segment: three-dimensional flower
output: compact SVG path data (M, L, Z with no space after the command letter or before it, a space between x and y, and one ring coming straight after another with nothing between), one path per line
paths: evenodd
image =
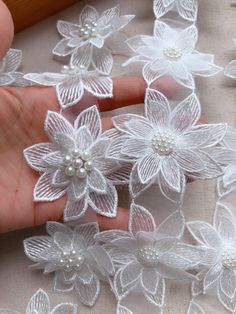
M207 293L209 289L216 287L219 300L226 308L233 312L236 310L236 220L231 210L224 203L217 203L214 217L213 226L203 221L192 221L187 223L188 229L195 239L200 245L202 251L201 256L201 271L199 275L199 282L193 283L193 293L197 294L200 292Z
M77 305L69 303L63 303L59 304L51 310L50 307L50 301L48 296L46 292L41 289L39 289L31 298L27 306L26 310L26 314L37 314L35 313L42 314L59 314L63 313L70 314L76 314L77 312ZM0 309L0 314L20 314L18 311L7 309Z
M97 299L100 291L100 285L99 276L104 277L113 275L114 269L111 259L103 247L96 244L94 238L99 231L97 223L90 223L76 226L75 228L71 228L63 224L52 222L47 222L47 229L49 236L35 236L28 239L24 240L24 247L26 255L34 262L36 262L35 268L44 269L44 273L48 273L55 272L55 278L54 289L61 292L75 290L78 294L81 302L86 305L93 306Z
M140 287L146 298L153 304L160 307L163 305L165 292L165 278L177 279L187 279L189 275L184 271L191 268L199 261L199 257L196 252L193 260L188 253L195 248L181 243L177 243L184 231L184 217L180 211L176 211L157 227L151 214L143 207L132 203L130 211L129 232L114 230L102 232L96 236L96 239L102 243L109 253L117 270L114 279L113 289L119 302L128 294L137 287ZM120 292L116 289L121 286Z
M196 178L211 178L216 177L222 174L222 170L207 152L210 147L214 146L221 141L226 132L227 124L205 124L197 125L201 112L200 104L195 94L192 94L180 103L172 110L166 97L156 90L148 89L145 101L145 117L131 114L125 114L113 118L113 123L120 135L110 142L106 155L117 160L127 159L134 164L131 174L130 181L130 192L134 198L151 185L157 183L162 193L168 198L177 201L173 196L173 192L183 193L185 188L186 175Z
M197 17L198 5L198 1L196 0L154 0L153 5L153 7L154 13L157 19L158 19L164 15L168 12L176 8L180 16L185 19L189 21L194 22L195 21Z
M196 27L192 25L183 30L171 28L170 26L165 23L156 20L154 27L154 36L140 35L131 38L127 40L127 43L132 50L139 55L130 58L124 65L139 61L145 63L143 70L143 75L148 85L157 79L165 75L170 75L180 84L189 88L193 89L195 88L194 75L207 76L211 76L216 74L223 69L214 64L214 57L213 55L201 53L195 50L195 46L198 38L198 31Z
M97 212L102 215L109 217L115 217L117 208L117 192L113 184L127 183L129 175L126 171L122 172L121 166L117 161L105 157L106 150L111 140L106 136L101 134L102 130L100 115L96 106L93 106L81 112L75 121L74 126L60 114L49 111L46 118L45 125L45 131L52 143L44 143L36 144L24 150L24 155L29 166L38 172L43 173L36 184L33 195L35 201L39 202L46 201L54 201L67 194L68 198L67 205L64 214L64 220L71 220L77 219L83 215L89 205Z
M91 65L101 74L109 75L113 66L113 62L112 51L105 44L106 39L111 35L119 31L129 23L134 17L134 15L124 15L120 16L120 10L119 6L104 11L100 16L94 7L86 5L82 11L79 18L79 24L74 24L63 21L58 21L57 27L59 32L63 37L63 38L56 46L53 50L54 55L65 56L72 54L71 59L72 64L76 66L84 65L88 68Z
M99 98L107 98L113 96L113 83L111 78L103 76L99 76L96 71L89 71L83 65L77 66L70 63L70 65L64 65L62 68L61 73L54 73L48 72L40 74L38 73L30 73L25 75L24 78L35 83L46 86L55 86L57 98L60 105L62 109L65 109L76 104L81 100L84 95L86 91Z

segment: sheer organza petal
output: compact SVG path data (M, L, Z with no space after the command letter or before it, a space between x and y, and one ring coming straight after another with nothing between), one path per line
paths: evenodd
M161 171L164 178L166 182L167 182L171 189L176 190L174 191L180 192L181 186L181 178L180 169L178 164L175 159L174 159L171 157L165 157L161 162Z
M135 204L131 204L130 214L129 223L129 231L134 235L139 232L141 231L152 232L156 229L156 225L153 217L148 210L143 207Z
M92 63L95 69L100 73L104 75L109 75L111 72L113 65L113 59L112 55L110 51L107 47L103 46L102 48L93 47L93 58Z
M147 268L143 268L141 276L141 284L145 291L146 291L151 294L155 294L158 286L159 280L159 276L155 268L149 268L145 267Z
M57 25L57 29L60 34L65 37L71 37L71 32L79 30L79 29L78 25L68 22L62 20L58 20Z
M96 22L99 17L99 15L96 9L93 7L89 5L85 5L85 6L82 10L80 14L79 21L79 23L83 25L88 22L92 22L94 21Z
M84 93L83 85L82 85L79 77L75 79L73 79L67 80L57 85L56 86L56 92L59 103L63 110L79 102L82 97Z
M121 274L121 283L123 287L125 287L130 284L136 281L141 275L142 267L139 262L135 261L132 261L132 262L128 264L122 269Z
M41 314L50 312L50 303L48 295L41 289L39 289L31 298L27 306L26 310L26 314L39 313Z
M205 291L218 279L222 272L222 267L218 262L217 264L210 268L205 277L203 283L204 291Z
M85 89L93 95L100 98L109 98L113 96L113 82L111 78L107 77L93 77L95 78L90 77L83 79L83 85Z
M160 159L157 154L155 154L154 153L143 157L138 163L138 173L140 181L144 184L151 180L151 179L157 175L160 169L160 163L161 165Z
M72 137L73 137L74 133L74 131L73 127L69 121L61 115L58 113L50 111L49 110L46 117L45 126L45 130L50 139L54 139L55 134L59 133L66 134Z
M68 46L68 44L70 40L69 38L65 38L63 39L59 42L58 43L54 48L52 52L54 53L52 54L62 57L64 57L72 53L74 49L73 47Z
M166 218L158 227L156 232L157 232L160 234L165 234L169 236L173 236L174 237L179 238L182 236L184 229L184 222L185 222L183 213L180 211L175 211L175 212Z
M87 197L84 197L76 201L74 200L68 200L64 211L64 221L68 221L77 220L84 215L86 210L87 210Z
M236 276L234 270L226 269L224 269L220 278L220 283L222 291L226 294L225 295L232 299L235 295L236 289Z
M76 281L75 286L76 292L78 293L80 301L84 304L91 307L92 306L94 305L98 297L100 290L100 283L96 275L94 275L92 280L90 284L86 285L78 281Z

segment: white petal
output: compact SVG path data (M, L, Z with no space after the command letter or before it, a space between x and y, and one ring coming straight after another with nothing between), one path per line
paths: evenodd
M65 153L67 153L71 151L75 148L75 142L73 138L69 135L60 133L55 133L54 136L53 141L54 143L57 147L57 149ZM52 159L56 157L54 156L46 156L48 157L47 161L52 162Z
M52 184L55 186L60 187L64 187L69 185L70 181L66 175L64 170L58 169L60 170L57 170L54 174L52 178Z
M95 47L99 49L103 47L104 43L104 39L101 37L97 36L95 37L91 39L90 38L90 43L95 46Z
M168 71L168 65L166 60L162 59L158 59L151 62L146 63L142 71L143 76L148 86L159 78L165 75Z
M236 304L235 300L230 298L226 295L222 289L218 288L217 294L219 299L223 306L231 312L234 313L236 309Z
M113 82L111 78L107 77L90 77L86 78L82 78L84 79L82 80L84 88L93 95L99 98L108 98L113 96Z
M179 167L181 167L184 171L191 172L198 172L202 171L205 167L204 163L203 162L199 156L195 151L188 149L180 149L178 150L172 154L173 157L176 161Z
M234 297L236 290L236 278L235 274L233 270L225 269L224 269L220 278L220 282L221 288L226 295L227 296L232 299Z
M136 159L138 158L142 158L143 156L151 154L153 150L152 149L149 144L147 140L143 139L135 138L131 138L126 140L121 150L121 153L128 156Z
M151 294L155 294L158 286L159 281L159 277L155 268L143 268L141 278L141 284L142 286L145 290L146 291Z
M195 81L193 75L193 74L188 71L186 71L187 78L186 76L186 78L175 75L174 78L179 84L192 90L195 90ZM172 74L173 75L174 75L173 71Z
M157 179L159 188L162 194L170 201L180 205L181 204L182 204L184 193L186 186L186 179L185 175L181 172L180 173L180 192L176 192L178 191L172 189L166 181L163 175L162 176L162 172L159 172L158 175Z
M187 314L205 314L205 313L201 306L196 303L197 302L191 301L189 306Z
M88 224L83 224L76 227L76 232L77 232L79 236L81 236L84 242L84 246L87 247L89 247L95 244L95 242L94 238L97 234L99 232L99 228L97 223L86 223Z
M146 46L145 41L145 39L149 39L153 37L145 35L139 35L137 36L133 36L135 37L128 38L126 42L129 47L132 51L137 53L140 47L142 47Z
M78 272L77 277L78 281L82 283L83 284L90 284L93 278L93 274L92 270L91 270L89 265L86 265L84 262L83 266L82 264L79 270L79 274Z
M225 66L224 74L229 77L235 79L236 79L236 60L231 61L226 67Z
M49 166L55 169L58 169L58 166L62 164L63 160L63 153L62 153L64 149L62 147L62 152L58 151L58 150L53 152L48 154L44 157L43 156L43 161ZM57 135L56 138L58 137ZM56 148L58 149L58 147Z
M178 11L181 17L190 21L192 21L191 22L196 20L198 11L198 1L196 0L190 0L185 1L178 1L177 3Z
M73 127L68 120L63 117L64 116L56 112L48 111L45 122L45 131L49 137L49 138L53 140L56 133L66 134L72 137L73 137L74 133L74 131Z
M131 205L130 212L129 227L129 231L134 235L139 232L142 231L148 232L152 232L156 229L156 225L153 217L149 211L143 207L132 203Z
M158 39L169 40L176 40L177 35L177 31L171 27L167 24L158 20L156 20L154 26L154 36L158 38Z
M171 268L173 268L183 270L189 269L191 265L191 261L188 258L184 257L181 256L169 251L161 256L160 261L161 262L165 265Z
M192 25L186 28L182 31L179 34L178 42L180 46L180 49L185 53L190 53L194 50L196 43L198 39L198 31L195 25Z
M64 211L64 221L70 221L77 220L84 215L87 208L87 202L86 197L85 197L78 200L77 201L69 200L67 202L66 207Z
M129 184L130 179L130 175L132 168L133 165L129 163L122 163L121 167L120 167L115 171L106 175L106 178L111 181L114 185L125 185Z
M73 185L72 189L73 197L75 201L80 200L82 198L84 198L87 191L88 190L87 177L86 178L82 178L74 177L72 185Z
M82 282L77 281L75 285L75 288L79 296L80 301L84 304L91 307L92 306L94 305L98 297L100 290L100 283L96 275L94 275L92 280L90 284L86 285L81 283Z
M78 25L67 22L62 20L58 20L57 23L57 29L60 34L65 37L71 37L71 32L79 30L79 29Z
M92 50L90 45L84 45L84 46L77 48L73 53L70 61L70 65L80 67L78 66L83 66L87 69L90 65L91 61Z
M222 272L222 266L218 263L212 267L207 273L204 279L204 292L218 279Z
M109 250L109 254L111 258L114 263L117 263L125 265L128 263L129 263L135 259L135 255L134 257L133 253L127 252L126 251L124 255L124 250L119 248L113 248Z
M106 244L106 243L110 243L116 240L116 239L129 238L131 237L130 233L128 231L118 230L108 230L110 231L105 231L101 232L98 234L96 234L95 239L98 240L98 241Z
M52 221L48 221L46 225L47 233L51 236L53 237L56 231L57 232L61 232L70 234L71 233L72 235L72 230L64 224L58 222Z
M77 78L71 79L63 82L57 85L56 86L56 92L59 103L63 110L69 107L74 105L80 101L84 94L84 91L81 83L81 79L79 77Z
M100 73L104 75L109 75L111 72L113 65L113 59L112 55L110 51L107 47L103 46L102 48L93 47L92 62L93 65L96 70Z
M72 51L75 49L72 47L68 46L68 44L70 40L70 38L65 38L61 40L54 48L52 52L53 54L61 57L63 56L63 57L67 56L72 53Z
M229 188L234 182L235 184L236 178L236 164L235 163L228 166L224 169L224 173L223 180L224 187Z
M74 287L74 283L68 283L65 281L64 274L63 272L56 272L54 282L54 290L60 292L65 292L72 291Z
M127 128L131 134L132 134L136 137L141 138L146 140L153 131L153 127L150 122L146 121L143 121L139 119L133 119L129 121L128 121L125 123Z
M152 184L152 181L146 184L142 184L139 178L138 171L138 163L136 163L133 168L130 175L129 191L130 191L132 197L136 198L137 197L144 191Z
M107 190L106 194L99 194L95 192L91 192L89 196L90 200L89 201L90 206L98 213L103 216L110 217L115 217L117 212L117 207L118 199L117 192L114 186L113 186L109 183L107 183Z
M118 31L125 27L135 16L136 15L121 15L123 16L119 16L115 18L114 19L112 22L112 26L114 30L114 31Z
M119 161L119 160L121 161L126 160L124 161L129 161L130 157L123 156L121 153L121 151L127 139L127 136L125 136L121 135L121 136L116 138L111 141L106 150L105 153L106 154L105 157L108 158Z
M77 312L77 305L70 303L63 303L58 305L52 310L50 314L76 314Z
M39 179L35 186L33 194L34 201L37 202L49 202L54 201L62 197L66 192L66 191L65 187L54 187L52 184L52 175L50 174L44 173Z
M234 239L236 235L235 217L234 216L231 211L225 204L218 202L217 201L216 208L214 214L214 226L219 233L222 239L226 241L232 242Z
M156 294L154 294L154 295L147 292L145 294L146 299L152 304L155 306L160 307L162 307L164 305L165 291L165 280L163 278L159 278L159 280L158 285L156 290Z
M3 57L2 63L4 64L2 70L2 72L8 73L9 72L16 72L19 67L21 63L22 57L22 51L18 49L9 49L9 50L4 58Z
M100 135L102 130L101 121L100 115L98 110L96 106L93 106L89 108L82 111L79 115L75 121L74 126L76 130L82 126L86 126L89 130L94 140L95 139Z
M222 147L214 147L210 152L213 159L218 163L222 165L226 166L230 164L235 163L236 165L236 156L234 152L234 150L228 148Z
M35 262L42 261L42 253L48 250L52 249L53 243L52 238L51 238L48 236L36 236L24 240L23 245L24 243L24 251L28 258Z
M99 25L100 27L104 27L108 25L108 24L112 24L114 19L119 16L120 12L120 7L121 6L117 5L114 7L110 8L106 10L102 13L100 18L99 19Z
M146 125L148 124L148 120L143 117L135 114L123 114L116 116L112 117L112 121L115 128L117 128L117 130L123 133L129 133L133 131L129 129L127 127L127 122L131 121L133 120L142 122Z
M179 238L182 236L184 229L184 217L182 212L180 211L175 211L175 212L166 218L158 227L156 233L159 234L165 234L168 236L172 236L178 238Z
M61 252L65 252L69 253L71 251L72 247L72 239L70 234L68 234L61 232L56 232L54 235L53 240L56 245L63 251Z
M30 73L25 75L24 78L35 83L46 86L54 86L57 84L61 83L65 79L65 75L63 74L57 73L53 73L48 72L40 74L36 73Z
M120 304L118 304L117 309L117 314L133 314L133 312L126 307Z
M170 106L168 101L166 97L161 93L156 90L152 89L147 89L146 93L145 104L145 114L149 121L151 121L154 126L159 127L165 124L166 123L170 113Z
M138 168L138 173L141 183L146 183L156 176L158 173L160 169L160 159L157 154L151 154L153 155L148 155L139 161Z
M105 276L114 274L114 268L113 264L109 255L103 247L98 245L94 245L94 246L89 248L88 251L92 256L96 264L96 268L98 268L98 271L102 273Z
M180 192L181 187L181 183L180 178L181 180L180 173L180 169L178 163L171 157L165 157L167 158L163 158L161 162L161 171L163 176L165 180L172 189L178 192Z
M41 314L46 313L50 313L50 303L48 295L41 289L39 289L31 298L27 306L26 313L27 314L37 313Z
M227 132L223 140L224 144L229 148L233 150L236 150L236 129L232 128L233 127L228 126Z
M134 282L141 276L141 272L143 267L137 261L133 261L127 265L122 269L121 274L121 283L123 287L125 287L130 284Z
M88 22L96 22L99 17L99 15L97 11L93 6L87 5L85 5L80 15L79 22L83 25Z
M76 141L77 147L79 150L79 151L83 152L90 148L93 142L92 136L89 129L86 125L79 127L76 132Z
M180 132L184 131L188 129L199 121L201 113L201 107L198 99L196 95L192 94L189 96L179 104L174 109L171 114L171 124L176 130Z
M47 166L43 160L43 159L46 155L55 151L55 146L51 143L39 143L41 144L36 144L24 150L24 156L26 160L26 161L31 168L37 171L42 172L46 171L47 167Z
M94 192L101 193L105 193L106 191L107 182L105 178L102 173L98 170L97 169L93 169L88 175L88 182L89 186Z
M162 0L154 0L153 3L153 9L156 19L158 19L164 15L167 11L167 9L164 5ZM174 1L172 0L171 0L172 2Z

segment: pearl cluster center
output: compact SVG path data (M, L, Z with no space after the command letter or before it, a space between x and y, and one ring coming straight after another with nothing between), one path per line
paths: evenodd
M138 249L137 255L137 259L143 266L150 267L155 267L158 265L159 261L159 256L158 252L154 249L150 247L146 247L139 250Z
M97 29L96 29L98 24L95 22L92 22L88 23L83 24L85 25L80 25L79 27L78 36L83 40L85 41L89 39L97 36Z
M168 155L172 153L174 149L175 145L175 143L174 136L170 133L167 131L162 131L164 132L159 132L154 135L151 141L152 142L152 146L155 152L159 154L160 155Z
M168 47L163 50L163 53L166 57L170 59L177 60L182 57L182 53L181 49L180 49L176 47Z
M70 65L63 65L61 69L61 73L64 74L74 76L72 75L83 73L85 70L85 66L83 65L78 66Z
M84 263L85 259L84 255L80 254L79 254L74 250L69 251L71 252L62 252L60 260L60 264L64 269L64 270L68 272L74 270L78 270L81 266Z
M86 177L89 171L93 170L93 163L91 159L91 154L87 151L86 151L82 153L77 149L75 149L69 154L64 157L65 172L66 176L71 177L76 176L82 179Z
M224 250L221 257L222 265L227 268L232 270L236 270L236 248L232 247L224 249Z

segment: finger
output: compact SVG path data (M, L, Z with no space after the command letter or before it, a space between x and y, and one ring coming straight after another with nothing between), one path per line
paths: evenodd
M99 107L101 111L107 111L135 104L139 104L144 102L145 93L147 86L145 82L142 77L117 77L112 79L114 83L113 92L113 98L99 99L98 101ZM158 90L164 94L169 98L173 98L177 93L178 87L176 82L172 78L168 77L164 77L159 79L154 83L152 87Z
M108 218L97 214L97 219L99 226L101 230L110 230L114 229L119 230L128 230L129 212L127 209L122 208L118 208L117 212L117 216L114 218Z

